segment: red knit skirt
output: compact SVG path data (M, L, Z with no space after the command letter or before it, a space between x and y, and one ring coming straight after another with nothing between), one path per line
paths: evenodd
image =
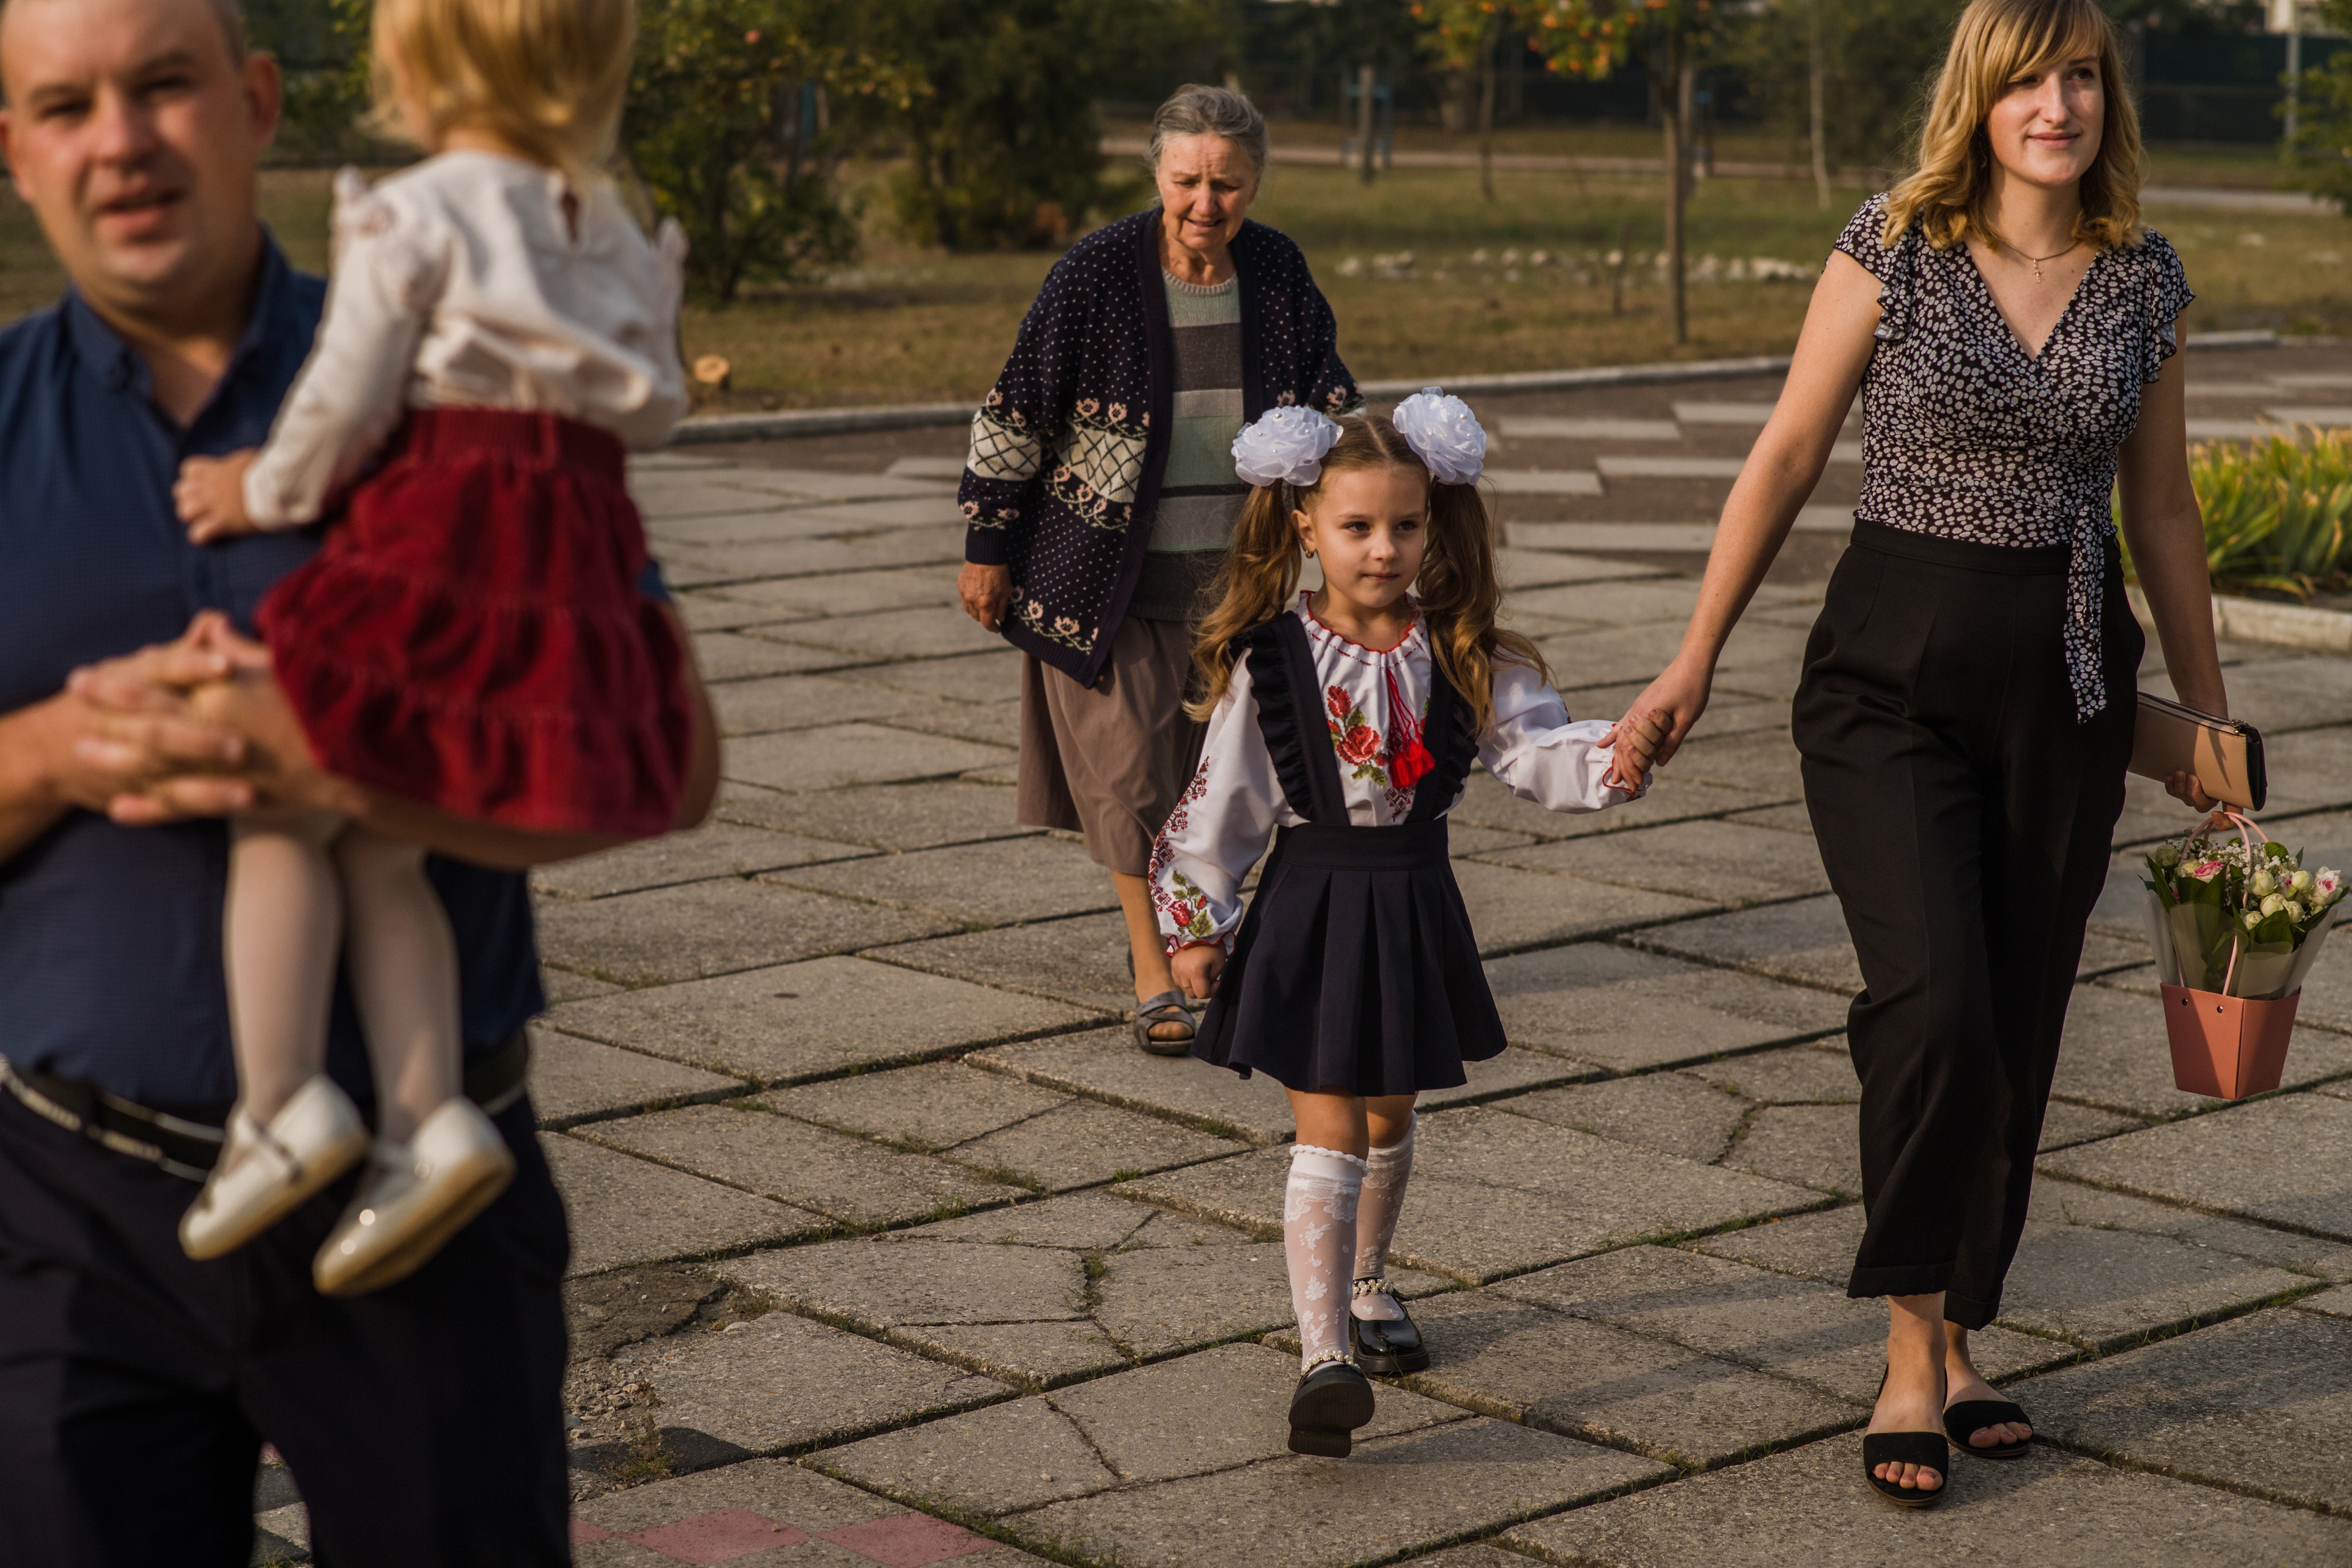
M639 591L647 559L641 519L625 488L625 448L610 433L551 415L475 409L413 410L378 471L354 489L316 556L278 582L257 613L278 679L322 766L332 773L455 815L527 829L649 835L672 826L691 742L692 721L682 679L684 653L662 608Z

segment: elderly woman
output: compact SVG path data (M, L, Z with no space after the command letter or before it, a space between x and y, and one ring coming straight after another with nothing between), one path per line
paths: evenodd
M1194 1028L1162 949L1146 880L1153 839L1184 788L1199 750L1199 727L1181 712L1191 670L1189 624L1221 562L1248 489L1235 476L1229 447L1243 426L1276 405L1307 405L1336 415L1360 401L1337 351L1335 319L1293 242L1245 218L1268 157L1265 122L1244 96L1217 87L1186 86L1157 111L1149 153L1160 203L1081 239L1053 268L1023 324L1005 368L976 416L959 499L969 527L960 593L968 613L1025 653L1017 814L1023 825L1084 831L1092 858L1110 871L1127 923L1137 1000L1135 1040L1153 1054L1185 1055Z
M1633 707L1672 720L1667 755L1705 710L1718 654L1822 469L1857 387L1864 395L1864 480L1853 531L1808 645L1791 726L1825 869L1843 906L1866 986L1852 1008L1847 1042L1861 1079L1860 1150L1866 1220L1848 1293L1889 1302L1888 1369L1863 1446L1865 1481L1900 1506L1932 1504L1947 1487L1950 1447L1990 1460L2022 1458L2033 1432L2028 1412L1993 1391L1972 1363L1969 1336L1995 1320L2028 1214L2036 1151L2087 920L2104 885L2132 745L2142 636L2126 595L2108 496L2119 489L2121 524L2180 700L2224 715L2200 512L2188 466L2179 318L2192 298L2179 257L2139 220L2140 138L2113 26L2094 0L1974 0L1960 17L1923 128L1916 174L1864 205L1827 260L1780 399L1728 499L1682 652ZM2200 811L2213 805L2184 773L2169 788Z

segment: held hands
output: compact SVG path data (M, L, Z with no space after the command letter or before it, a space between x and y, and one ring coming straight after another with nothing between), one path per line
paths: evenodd
M1205 1000L1212 996L1228 957L1222 943L1202 943L1188 946L1179 951L1171 960L1171 969L1178 986L1186 995L1197 1000Z
M1603 742L1614 753L1604 782L1640 795L1647 789L1648 776L1669 733L1664 717L1651 710L1633 710L1613 726Z
M252 448L222 458L191 457L184 461L173 492L175 506L193 543L203 544L217 539L257 531L246 510L244 479L257 454Z
M1602 744L1615 747L1619 760L1612 765L1612 781L1633 788L1633 780L1643 780L1653 769L1665 765L1679 749L1708 704L1713 672L1711 663L1680 657L1648 685L1603 739Z

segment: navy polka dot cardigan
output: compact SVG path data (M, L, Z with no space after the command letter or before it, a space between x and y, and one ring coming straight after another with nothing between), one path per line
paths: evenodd
M1160 257L1160 208L1117 221L1081 240L1054 267L1024 320L1004 369L976 416L959 498L967 523L967 561L1009 567L1014 592L1003 623L1007 640L1087 686L1100 675L1141 567L1172 429L1173 346ZM1231 245L1241 288L1244 414L1252 421L1270 406L1304 404L1335 415L1360 403L1353 379L1337 353L1335 319L1297 246L1276 230L1246 221Z

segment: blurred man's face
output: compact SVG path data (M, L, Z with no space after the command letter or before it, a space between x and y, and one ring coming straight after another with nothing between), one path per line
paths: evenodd
M7 0L0 16L0 85L6 91L0 136L17 192L33 206L49 242L77 285L99 308L141 317L171 317L250 265L257 233L257 161L276 127L280 79L267 56L235 58L219 15L206 0Z

